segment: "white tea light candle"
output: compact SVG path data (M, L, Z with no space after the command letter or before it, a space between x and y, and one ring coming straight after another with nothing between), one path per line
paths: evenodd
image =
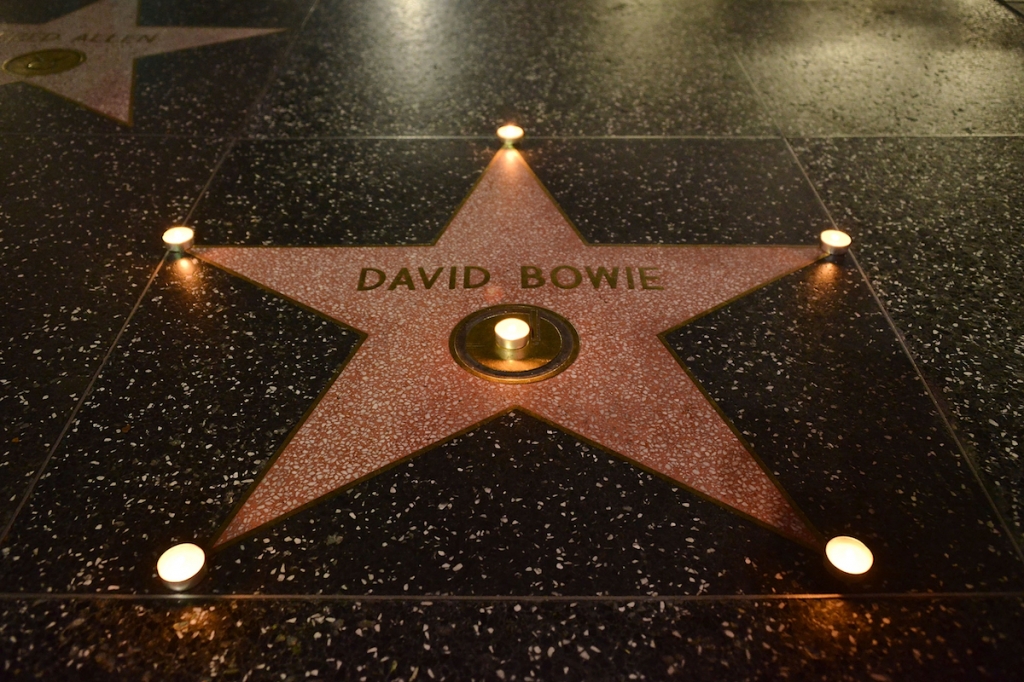
M871 552L863 542L851 536L837 536L828 541L825 548L826 557L832 566L843 573L852 576L857 576L866 573L873 566L873 556Z
M193 246L194 240L194 229L184 226L176 226L166 230L163 234L163 240L165 247L174 252L183 252Z
M522 320L517 318L506 318L495 324L495 335L497 345L501 348L509 350L517 350L525 347L528 341L531 330L529 324Z
M515 142L523 138L524 134L524 130L520 127L515 125L506 125L501 127L497 130L497 134L504 143L506 148L511 148Z
M175 591L181 591L189 589L201 580L205 569L206 557L204 550L192 543L182 543L172 547L162 554L157 563L157 573L159 577L167 587Z
M847 234L838 230L831 229L823 231L820 235L820 240L822 248L825 252L831 255L843 255L848 251L852 241L851 237Z

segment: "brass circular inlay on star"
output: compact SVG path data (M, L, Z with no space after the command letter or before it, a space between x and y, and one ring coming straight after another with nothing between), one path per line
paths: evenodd
M65 72L78 66L86 60L86 55L76 50L64 49L47 49L24 54L11 58L3 64L3 70L11 74L21 76L39 76L50 75Z
M579 352L579 339L575 329L565 318L547 309L523 304L507 304L482 309L468 316L458 323L450 335L449 342L451 354L458 364L474 375L492 381L504 383L530 383L554 377L574 362ZM531 331L527 344L522 349L508 349L500 347L495 338L495 324L506 318L519 319L527 323Z

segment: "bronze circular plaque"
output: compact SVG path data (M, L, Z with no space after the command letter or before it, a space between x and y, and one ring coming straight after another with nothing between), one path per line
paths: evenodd
M579 350L579 338L574 328L565 318L547 309L523 304L507 304L482 309L466 317L456 325L449 338L450 351L457 363L471 373L484 379L504 383L529 383L547 379L560 373L575 361ZM525 347L517 349L504 348L499 345L495 330L496 323L509 318L518 319L527 323L531 331Z
M86 55L79 51L67 49L48 49L32 52L11 58L3 64L3 70L11 74L21 76L37 76L57 74L77 67L86 60Z

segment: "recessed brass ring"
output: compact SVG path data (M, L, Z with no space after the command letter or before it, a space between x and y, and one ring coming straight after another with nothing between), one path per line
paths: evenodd
M85 62L87 56L80 51L68 49L46 49L20 55L7 60L2 66L3 70L11 74L26 77L51 75L64 72L74 68Z
M552 311L536 306L521 304L506 304L478 310L460 321L452 331L449 340L451 354L457 363L475 376L501 383L529 383L551 378L570 366L578 356L579 340L577 332L565 318ZM494 325L504 318L518 318L530 325L531 333L527 345L522 349L510 350L499 347L495 338Z

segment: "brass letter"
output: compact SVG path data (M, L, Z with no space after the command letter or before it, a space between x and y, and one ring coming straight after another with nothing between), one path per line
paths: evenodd
M486 269L474 266L464 266L463 289L473 289L481 287L488 283L490 279L490 274ZM480 271L483 275L483 280L475 284L471 282L472 276L472 270Z
M638 270L642 289L657 290L663 290L664 288L660 286L653 284L659 280L659 276L648 274L648 271L658 270L658 267L639 267Z
M401 285L405 286L410 290L414 290L414 284L410 273L407 268L401 268L395 278L389 286L387 290L395 290L397 286Z
M582 281L582 275L577 269L571 266L563 265L552 268L551 275L551 282L557 287L563 289L571 289L580 285ZM572 283L563 285L559 281L557 276L559 272L564 270L571 271L573 278Z
M606 280L611 288L616 289L618 272L619 268L617 266L613 267L610 274L604 267L598 267L596 274L592 271L590 267L586 265L585 269L587 274L595 289L599 288L602 277Z
M425 289L429 290L434 284L443 270L443 266L439 266L432 277L428 278L423 267L418 268L419 273Z
M386 276L384 271L373 268L362 268L360 275L357 290L362 291L371 290L380 286L385 281ZM367 283L366 279L369 272L377 273L378 280L372 284Z
M537 288L543 286L545 282L541 269L535 266L521 266L521 288Z

